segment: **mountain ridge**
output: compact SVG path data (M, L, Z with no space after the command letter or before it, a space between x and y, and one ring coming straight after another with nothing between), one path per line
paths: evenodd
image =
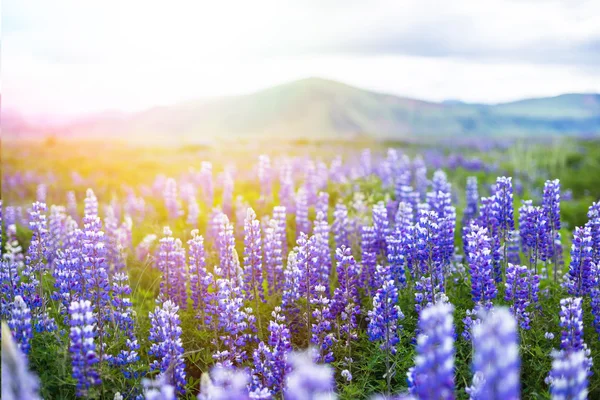
M70 124L51 128L54 134L75 137L109 137L113 136L137 138L160 136L190 140L232 137L347 138L366 136L381 139L404 138L418 136L529 136L552 135L600 135L600 93L570 93L549 97L541 97L494 104L467 103L454 100L435 102L371 91L328 79L312 77L281 84L247 94L181 102L175 105L155 107L135 113L105 113L85 118ZM23 136L35 131L27 123Z

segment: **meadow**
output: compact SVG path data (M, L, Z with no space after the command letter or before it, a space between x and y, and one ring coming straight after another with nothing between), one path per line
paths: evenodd
M195 145L144 145L118 141L43 140L2 142L2 398L187 399L357 399L377 397L411 399L499 399L600 398L600 181L600 141L560 139L535 142L476 140L462 142L286 141L244 141Z

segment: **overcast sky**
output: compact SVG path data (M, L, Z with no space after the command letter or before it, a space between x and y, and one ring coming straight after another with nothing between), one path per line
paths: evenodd
M2 12L2 106L30 115L67 116L110 109L130 111L197 98L246 93L286 81L312 76L328 78L365 88L429 100L457 99L475 102L498 102L570 92L600 92L600 1L556 0L297 0L182 1L90 0L4 0Z

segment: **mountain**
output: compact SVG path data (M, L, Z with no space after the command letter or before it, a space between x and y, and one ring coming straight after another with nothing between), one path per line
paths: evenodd
M134 138L166 137L183 139L187 141L220 138L252 137L321 138L337 139L364 136L376 138L400 138L424 136L489 136L600 135L600 94L567 94L554 97L531 99L493 105L466 103L455 101L431 102L368 91L337 82L318 78L310 78L284 84L246 95L187 102L127 115L102 115L87 118L55 130L65 135L81 137L103 137L112 136Z

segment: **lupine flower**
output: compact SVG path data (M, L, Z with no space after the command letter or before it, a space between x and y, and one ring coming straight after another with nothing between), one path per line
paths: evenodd
M95 339L97 335L96 319L93 312L91 304L89 300L72 301L69 309L71 325L70 332L70 350L73 369L72 373L73 377L77 382L77 396L82 397L86 397L91 386L99 385L101 381L95 365L99 362L99 358L96 353Z
M599 336L600 341L600 287L595 287L590 290L591 308L592 314L594 317L593 323L596 331Z
M528 330L530 329L530 313L528 309L532 301L537 301L537 292L539 289L539 279L536 279L537 275L535 275L525 266L516 265L509 263L506 270L505 297L505 301L512 301L510 308L513 314L516 318L521 328Z
M479 210L479 197L477 177L471 176L467 177L466 190L466 203L463 215L463 224L468 224L472 220L476 218Z
M575 351L554 351L552 354L553 358L552 367L549 378L551 398L554 400L573 399L583 400L588 398L588 357L583 349Z
M68 191L67 194L67 205L66 210L68 214L74 221L79 222L79 218L78 207L75 192L73 191Z
M200 214L200 209L197 201L194 195L188 198L188 209L186 223L196 229L198 225L198 221Z
M228 217L232 217L232 209L234 186L234 181L231 170L227 169L223 173L223 178L222 185L223 183L222 202L222 207L223 211Z
M595 284L594 269L592 262L593 253L592 246L593 244L590 227L576 227L573 236L573 240L571 248L571 262L569 271L565 276L565 280L563 284L566 288L569 294L577 296L587 295Z
M298 268L298 280L299 286L297 289L299 296L306 299L306 304L305 315L307 323L307 332L309 335L312 330L312 305L318 301L319 295L316 290L322 279L321 269L319 265L320 255L318 243L319 237L314 235L307 239L302 233L297 242L296 264L294 268Z
M29 224L32 232L32 236L29 247L27 250L25 262L25 268L22 275L28 280L28 285L23 286L24 294L27 294L24 300L26 300L32 308L41 306L43 312L44 301L42 281L42 277L48 269L46 261L49 254L49 250L47 245L48 233L46 215L46 204L37 202L32 205Z
M203 374L201 380L200 394L198 396L198 400L251 400L247 386L249 379L248 375L245 370L238 370L221 366L217 366L212 369L210 374Z
M255 300L257 308L259 301L265 302L263 284L263 271L262 260L261 237L260 222L256 219L256 215L252 208L248 208L244 226L244 288L246 299L250 301Z
M48 250L48 262L51 266L55 258L56 251L62 247L66 234L66 218L65 207L53 205L50 208L50 214L48 222L48 238L47 242Z
M152 343L148 354L156 359L149 365L152 371L158 371L165 378L166 382L174 386L178 394L183 395L185 391L186 376L181 337L182 330L180 326L180 320L178 314L179 307L171 301L167 299L162 305L156 307L154 313L150 312L150 321L151 325L149 339Z
M213 299L213 293L209 292L210 286L214 281L213 276L206 268L204 244L204 240L197 229L191 231L192 238L188 242L188 255L191 296L193 303L193 309L198 310L201 323L203 325L211 323L212 314L214 313L212 301Z
M272 194L272 172L270 159L268 155L260 154L258 161L258 176L260 185L261 197L266 200L271 198Z
M500 234L504 241L507 237L509 232L514 230L513 192L512 179L511 177L498 177L496 181L494 198L497 205L498 215L497 217L499 225L498 225Z
M451 192L451 185L448 181L447 174L442 170L436 170L433 175L432 182L432 192L437 194L439 192L450 194Z
M564 350L570 351L586 349L586 345L583 340L583 323L582 298L567 298L560 301L561 308L560 315L560 325L562 329L561 338L561 349Z
M318 212L315 222L314 227L315 244L319 259L316 265L319 269L320 275L319 281L321 285L325 286L327 295L329 295L329 280L332 266L331 261L329 241L330 232L330 228L325 216L322 212Z
M30 342L33 336L32 329L31 311L20 295L17 295L12 305L11 317L8 321L9 326L20 350L22 352L26 355L29 353L30 347Z
M317 197L317 201L315 205L315 214L317 214L317 216L320 211L324 216L324 218L327 222L329 211L328 213L329 207L329 193L325 192L319 192Z
M106 264L111 272L120 272L125 266L122 262L121 250L119 244L119 222L115 214L114 208L111 206L106 207L106 215L104 221L104 229L106 244Z
M287 387L284 396L284 400L300 400L313 399L332 400L336 398L334 391L335 385L333 369L327 365L320 365L313 363L313 357L308 353L302 353L300 354L294 354L290 356L290 360L293 367L288 376Z
M2 342L1 375L3 384L1 386L1 398L5 400L38 400L42 398L39 395L39 380L33 373L28 370L27 358L15 344L8 327L5 323L2 323Z
M182 212L178 196L177 186L177 182L172 178L168 178L165 185L163 194L164 198L165 209L167 210L168 216L170 220L177 219L182 213Z
M531 200L527 201L523 201L523 205L519 208L519 215L520 235L524 253L529 253L530 266L537 270L537 265L539 260L546 261L546 255L545 246L548 245L547 232L547 228L548 222L542 208L533 206Z
M507 263L520 264L521 261L520 256L520 242L519 231L515 230L510 232L507 241Z
M144 400L176 400L176 396L175 389L172 385L166 382L163 376L161 376L156 380L145 379L147 378L142 379L142 385L144 389ZM117 400L116 395L114 400Z
M269 324L269 338L267 343L260 342L258 348L254 351L253 356L254 366L252 370L252 382L251 386L254 393L263 393L265 388L271 396L282 392L285 386L285 378L290 369L287 362L288 354L292 351L290 331L285 324L285 319L280 313L282 308L276 307L272 314L273 318Z
M472 368L474 376L472 386L466 390L472 400L480 399L485 400L518 400L520 396L520 363L517 328L515 320L508 310L503 308L498 308L487 312L482 318L482 322L473 328L473 340L474 352Z
M295 209L296 211L296 234L299 238L301 234L309 235L311 229L310 222L308 218L308 200L306 190L300 187L296 195Z
M130 373L125 366L137 362L139 359L138 351L139 347L135 333L135 326L133 305L129 296L131 295L131 289L129 285L129 279L126 273L116 273L112 278L112 283L111 287L112 295L113 319L116 325L116 335L120 335L125 341L125 349L122 349L116 356L112 355L108 355L107 357L110 364L121 367L126 377L131 377Z
M173 237L170 228L166 227L163 230L164 237L160 241L157 257L157 266L162 274L162 279L160 285L160 295L163 300L169 299L176 303L179 307L185 307L187 302L186 283L186 278L187 274L186 270L185 253L180 240Z
M415 226L415 245L417 250L418 264L418 269L417 274L420 278L415 286L416 292L415 296L417 301L415 308L419 313L423 306L434 302L437 293L444 292L444 273L442 267L442 253L439 233L438 216L435 211L419 210L418 220Z
M282 163L280 169L280 181L279 200L281 204L285 207L288 212L293 213L295 212L295 190L292 167L289 160L285 159Z
M225 278L230 279L237 277L239 272L236 268L236 260L234 260L235 242L235 237L233 231L233 227L229 222L229 220L226 214L221 213L218 220L217 243L217 247L219 254L219 265L221 272Z
M588 218L586 225L590 230L590 234L592 238L593 246L592 257L593 261L597 266L600 265L600 201L594 203L590 206L587 214Z
M427 189L429 182L427 178L427 168L425 163L421 155L417 155L413 160L413 171L414 175L415 189L419 195L420 199L424 199Z
M313 322L311 328L311 344L315 346L315 361L328 363L334 361L332 347L336 339L332 332L331 309L331 301L325 296L326 290L325 286L321 285L316 285L314 289L315 297L309 300L314 309L312 313Z
M383 202L380 202L374 205L372 214L373 216L373 227L375 238L375 242L373 245L377 255L381 255L385 257L387 254L387 246L386 239L390 232L389 222L387 214L387 210Z
M546 332L544 336L545 336L545 338L549 340L553 340L554 338L554 334L550 332Z
M454 331L452 313L454 308L447 302L438 302L426 308L421 312L418 325L419 333L417 338L415 366L408 371L409 387L411 394L421 399L454 399Z
M499 230L500 228L500 222L499 218L501 213L500 207L501 207L500 201L497 200L495 196L490 197L482 197L481 202L480 215L477 224L478 225L487 229L489 237L492 239L492 249L491 253L496 283L500 283L503 279L502 274L502 270L500 261L502 260L500 236Z
M556 237L561 228L560 213L560 181L556 179L546 181L544 187L542 205L545 218L548 223L546 227L547 229L547 242L544 247L545 253L545 259L554 261L555 265L554 278L556 282L557 276L557 263L556 244L557 238L560 242L560 236Z
M350 243L348 227L349 225L348 214L348 210L345 204L341 203L337 203L335 207L334 213L334 221L332 226L335 242L335 248L350 247Z
M201 164L200 174L200 178L203 198L206 206L208 209L212 208L214 200L213 178L212 165L209 161L203 161Z
M411 212L416 209L421 197L420 194L413 190L411 186L407 184L403 184L400 188L397 188L396 193L397 199L399 202L399 204L404 203L410 205ZM414 214L410 217L410 222L414 222ZM398 226L398 222L396 220L396 226ZM407 171L406 175L410 177Z
M240 287L233 284L233 281L226 279L218 279L216 283L217 285L217 308L216 312L218 320L218 326L220 333L219 339L225 345L225 350L217 351L213 356L218 365L226 367L238 366L248 358L244 347L251 335L249 331L256 331L254 324L254 318L251 314L252 309L245 309L243 296Z
M469 233L466 237L466 249L471 277L471 293L474 302L482 305L488 308L492 306L492 302L495 298L497 294L491 257L491 241L487 234L487 230L476 225L472 225Z
M267 277L268 287L268 294L270 295L281 291L284 283L282 247L281 238L278 232L279 227L278 223L275 219L271 219L264 231L265 235L264 242L264 264Z
M372 293L375 289L375 270L377 262L377 257L376 236L374 226L361 226L361 245L362 255L361 266L362 264L361 273L361 279L360 281L361 287L365 289L368 294Z

